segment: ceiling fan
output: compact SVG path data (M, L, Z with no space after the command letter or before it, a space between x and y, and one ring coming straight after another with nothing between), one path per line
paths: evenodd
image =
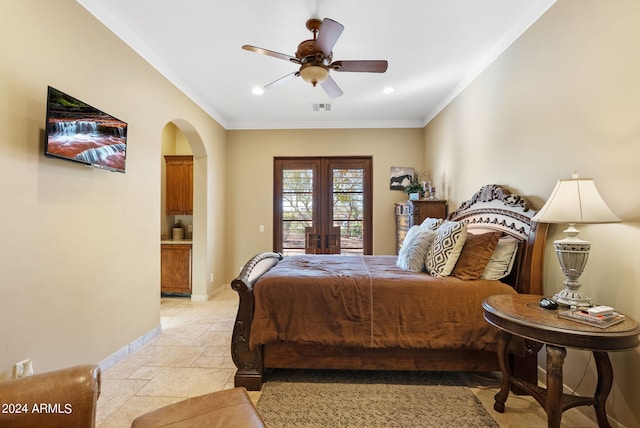
M300 65L299 70L291 73L265 86L265 88L272 88L279 85L290 78L300 76L306 82L311 83L314 87L319 83L330 98L336 98L344 93L329 74L330 70L342 72L359 72L384 73L387 69L388 64L386 60L349 60L333 61L333 48L344 29L343 25L329 18L321 20L313 18L306 22L307 29L313 33L313 39L302 41L298 46L295 56L285 54L249 45L241 46L246 50L285 60Z

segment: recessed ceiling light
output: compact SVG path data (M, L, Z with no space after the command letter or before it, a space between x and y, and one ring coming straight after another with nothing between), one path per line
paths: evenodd
M391 93L395 92L395 88L391 87L386 87L388 88L383 89L383 93L387 94L391 94Z
M264 92L263 88L259 87L255 87L252 89L252 93L256 95L262 95Z

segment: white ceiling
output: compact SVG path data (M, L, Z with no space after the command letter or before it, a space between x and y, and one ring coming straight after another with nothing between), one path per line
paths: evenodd
M81 4L222 125L226 129L348 128L375 128L422 127L427 123L552 5L554 0L268 0L76 0ZM296 70L298 66L287 61L242 50L241 45L248 44L294 56L299 42L313 37L304 24L311 17L330 18L344 25L345 29L333 50L333 60L388 60L389 66L385 74L336 72L330 74L345 93L340 97L330 100L320 86L314 88L297 77L256 97L251 91ZM313 103L331 103L331 111L313 111ZM384 87L395 87L393 94L382 94Z

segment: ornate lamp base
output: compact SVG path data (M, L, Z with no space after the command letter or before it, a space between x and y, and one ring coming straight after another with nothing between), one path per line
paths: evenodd
M554 295L553 300L559 304L565 306L588 307L592 305L591 299L579 291L568 289L570 288L565 288L560 292Z
M587 306L591 306L591 299L584 294L579 290L581 286L579 279L586 265L588 259L591 243L580 239L576 237L578 232L571 223L570 226L565 232L568 236L564 239L554 241L554 246L563 272L565 276L563 283L566 287L553 297L554 301L561 305L581 307Z

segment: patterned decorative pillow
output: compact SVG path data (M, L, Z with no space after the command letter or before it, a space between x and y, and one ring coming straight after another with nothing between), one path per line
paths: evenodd
M445 221L437 230L437 235L433 243L426 256L426 269L431 275L438 276L446 276L450 275L459 257L467 237L467 225L463 222Z
M437 233L435 231L417 226L413 226L407 233L399 252L396 264L403 269L417 272L425 271L425 261L426 255L434 240Z
M498 280L508 276L511 271L515 261L519 242L516 238L510 237L504 237L500 238L490 259L481 276L482 279L494 280Z
M496 246L498 241L502 235L501 231L492 232L477 234L468 233L466 240L461 253L452 272L453 275L462 280L474 280L480 278L485 269Z
M427 229L436 230L441 226L444 221L443 219L435 218L431 218L427 217L420 225L420 227L427 228Z

